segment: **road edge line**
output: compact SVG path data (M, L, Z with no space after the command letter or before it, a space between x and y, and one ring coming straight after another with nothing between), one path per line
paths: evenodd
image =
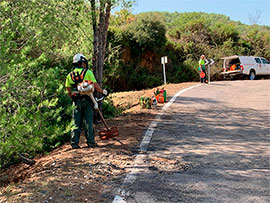
M174 95L172 99L170 99L170 101L164 106L163 106L162 110L167 110L171 104L175 101L177 97L188 90L192 89L196 87L201 86L201 84L197 84L199 85L195 85L181 90Z
M129 191L125 191L125 186L128 184L132 184L136 179L136 175L138 171L137 169L138 167L136 166L140 166L144 164L144 160L145 154L137 154L134 160L131 168L133 168L126 176L123 183L119 189L118 188L118 192L117 196L116 194L112 203L127 203L124 197L121 196L128 196L130 195ZM147 152L148 147L150 143L152 136L156 126L157 126L158 121L152 121L146 131L139 148L140 152L143 153ZM199 84L181 90L174 95L167 104L163 106L162 111L163 112L160 112L156 115L155 120L160 120L162 115L164 114L164 113L176 99L177 97L188 90L201 86L201 84Z

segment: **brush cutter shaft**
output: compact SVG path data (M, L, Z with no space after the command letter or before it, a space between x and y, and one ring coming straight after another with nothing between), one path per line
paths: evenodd
M94 105L94 109L97 110L105 126L108 131L109 131L109 128L103 116L98 107L98 104L95 99L92 93L89 95Z
M97 110L105 126L108 131L110 130L102 114L99 109L98 107Z
M98 104L95 99L92 93L89 94L89 95L94 105L94 109L97 110L98 108Z

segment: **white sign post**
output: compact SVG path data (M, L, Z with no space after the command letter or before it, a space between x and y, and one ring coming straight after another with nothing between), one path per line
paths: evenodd
M163 66L163 70L164 80L164 85L166 85L166 78L165 65L167 62L167 56L163 56L162 58L161 56L161 62Z
M208 83L210 83L210 72L211 74L210 69L210 65L208 65Z
M210 75L211 71L210 68L211 70L211 65L214 64L214 60L212 59L205 59L205 67L207 64L208 68L208 83L210 83Z

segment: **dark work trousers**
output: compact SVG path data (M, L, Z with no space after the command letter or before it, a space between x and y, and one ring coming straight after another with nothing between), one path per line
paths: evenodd
M201 70L204 72L205 76L204 78L201 78L200 76L200 82L202 83L206 83L206 76L207 77L206 73L206 69Z
M74 101L75 105L75 109L73 111L73 120L75 129L72 130L71 141L71 146L78 146L82 126L84 123L83 121L85 121L85 131L86 142L88 146L91 146L95 144L93 126L93 109L90 102L90 98L82 98L84 99L79 99L76 101Z

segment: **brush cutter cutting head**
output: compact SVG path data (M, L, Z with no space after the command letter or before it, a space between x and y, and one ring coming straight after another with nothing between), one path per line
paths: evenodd
M112 127L108 130L106 129L99 132L100 139L103 140L109 140L111 138L115 137L119 135L119 132L117 127Z

